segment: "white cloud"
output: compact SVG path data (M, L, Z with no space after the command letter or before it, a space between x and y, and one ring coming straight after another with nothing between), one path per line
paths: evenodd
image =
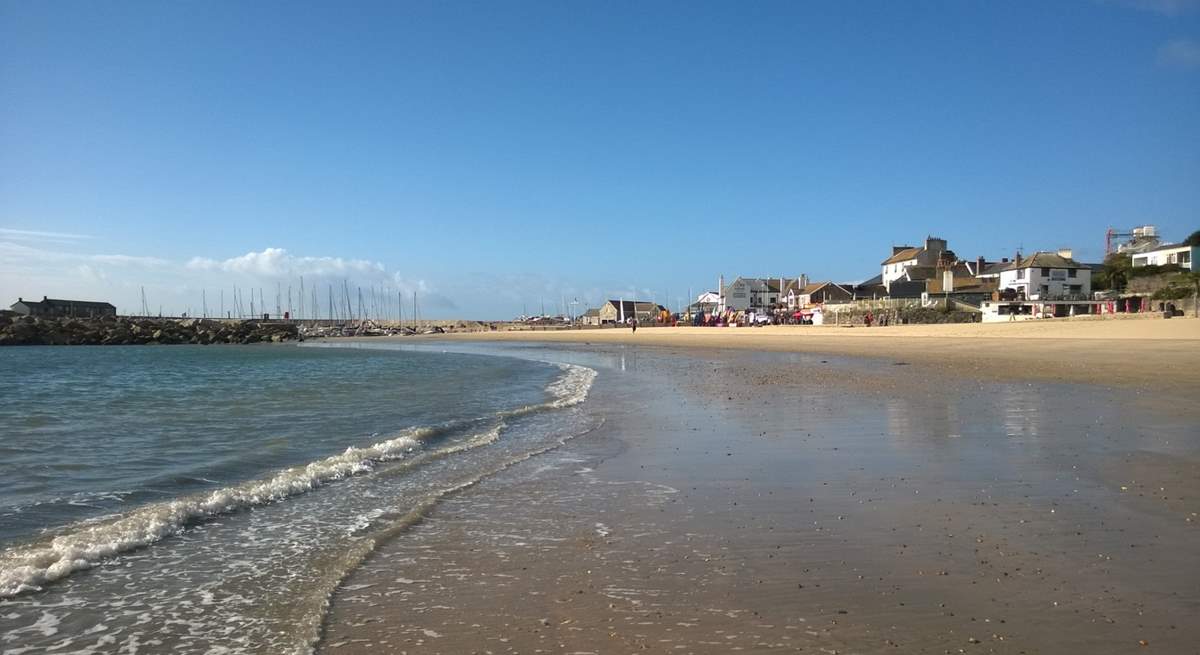
M1183 38L1170 40L1159 48L1157 58L1160 65L1173 68L1190 69L1200 69L1200 42Z
M85 235L55 232L26 230L7 228L0 228L0 238L12 239L26 241L52 241L56 242L85 240L93 237Z
M267 248L259 252L252 251L240 256L222 260L200 257L195 257L187 263L187 267L194 270L220 271L234 273L271 277L291 277L303 275L324 276L336 276L354 274L364 274L374 277L383 277L387 270L381 263L357 259L345 259L338 257L296 257L281 248Z

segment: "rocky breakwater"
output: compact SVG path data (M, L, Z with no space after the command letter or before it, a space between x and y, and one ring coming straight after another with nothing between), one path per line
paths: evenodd
M302 338L295 324L281 322L191 319L161 319L110 317L98 319L46 318L22 317L16 318L0 317L0 345L116 345L183 344L243 344L297 340Z

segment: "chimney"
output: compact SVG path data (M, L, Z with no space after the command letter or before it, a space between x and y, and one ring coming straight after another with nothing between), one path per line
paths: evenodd
M892 256L902 251L910 248L912 246L902 245L897 246L895 244L892 248Z
M1056 252L1059 256L1065 259L1072 259L1073 253L1072 249L1068 248L1061 248Z
M983 272L985 265L985 260L983 256L978 256L976 262L976 267L974 273L975 277L979 275Z
M1003 257L1001 261L1001 263L1005 263L1006 264L1010 262L1009 258L1005 257Z
M931 252L941 252L947 250L947 243L945 239L937 238L939 237L928 236L925 243L925 250Z
M954 291L954 276L952 270L947 269L943 271L942 284L944 293L949 293Z
M798 284L802 290L809 285L809 277L805 274L801 274L799 278Z

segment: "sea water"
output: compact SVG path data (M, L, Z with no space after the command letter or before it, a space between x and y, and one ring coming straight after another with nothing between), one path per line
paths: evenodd
M399 537L443 498L588 430L594 421L581 408L595 373L591 368L507 357L362 347L230 346L41 347L0 349L0 653L199 652L308 652L317 641L328 598L340 581L381 543Z

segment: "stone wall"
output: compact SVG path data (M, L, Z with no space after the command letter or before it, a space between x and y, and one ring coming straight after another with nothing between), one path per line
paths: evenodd
M97 319L47 318L24 317L18 318L0 317L0 345L115 345L170 344L245 344L263 342L278 342L301 339L296 325L291 323L250 321L225 321L194 319L161 319L106 317Z

